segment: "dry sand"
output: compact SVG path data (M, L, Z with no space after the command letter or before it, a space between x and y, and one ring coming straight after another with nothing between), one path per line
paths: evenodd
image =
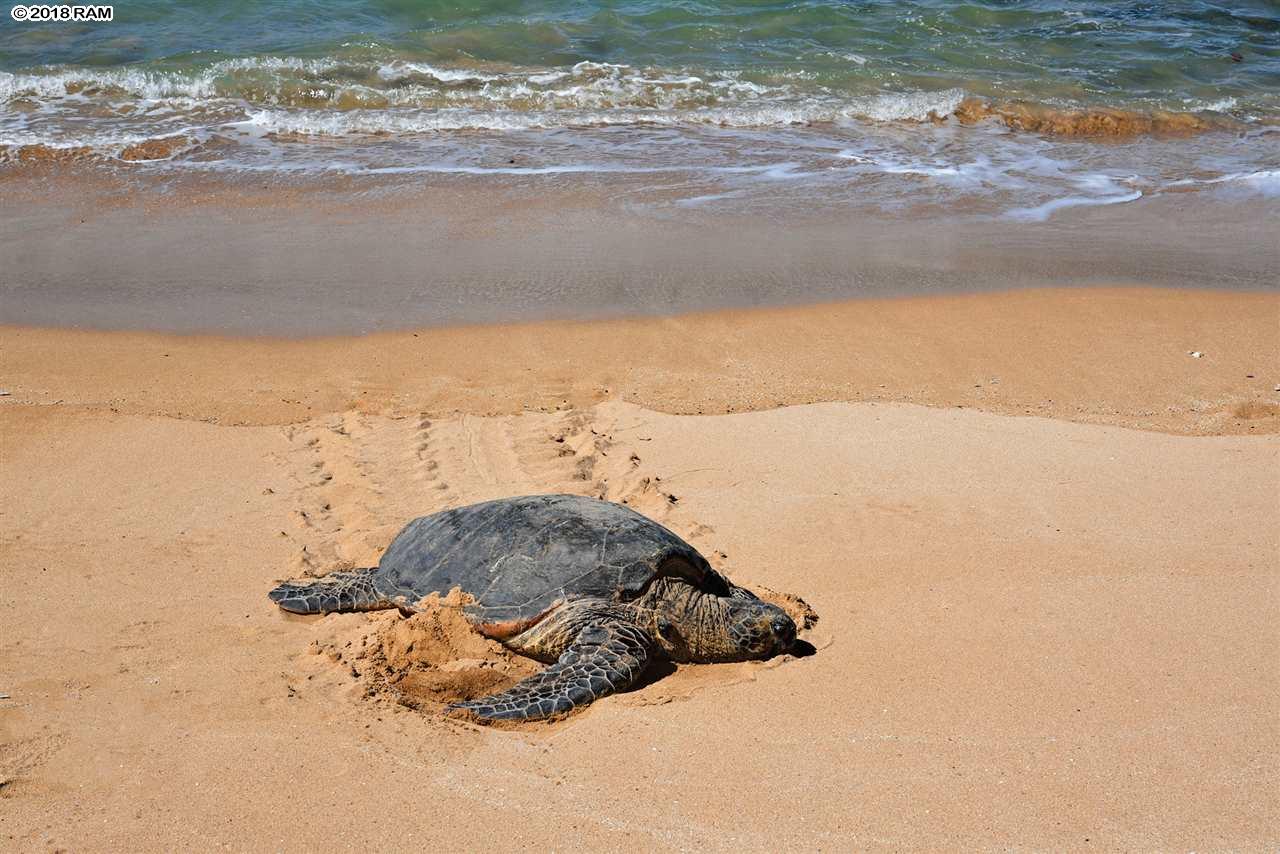
M1280 841L1280 394L1278 297L1115 289L889 301L649 320L405 332L357 339L270 341L5 328L0 409L0 761L0 848L103 850L512 847L825 849L1002 847L1274 850ZM530 666L453 627L447 610L403 622L395 613L287 618L264 597L274 579L372 562L405 520L443 507L514 493L572 490L626 501L678 531L738 582L803 596L821 618L806 634L816 655L741 665L689 666L557 724L498 730L441 718L433 702L468 680L510 681Z
M822 401L895 401L1049 417L1183 433L1280 433L1280 333L1280 294L1132 288L1035 288L997 294L860 300L808 306L584 322L557 322L415 330L362 336L288 340L0 327L4 349L1 381L17 402L248 425L291 423L352 409L500 414L590 406L613 398L681 415L723 413Z

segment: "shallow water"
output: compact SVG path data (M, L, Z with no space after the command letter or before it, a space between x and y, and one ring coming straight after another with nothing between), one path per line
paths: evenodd
M440 172L535 175L627 172L649 174L675 204L719 206L800 199L887 207L955 202L1018 219L1040 219L1079 205L1131 203L1161 192L1201 189L1218 194L1275 194L1280 163L1280 14L1273 3L942 2L679 2L575 0L482 3L298 0L264 3L143 1L117 7L113 23L18 24L6 19L0 29L0 142L5 162L75 153L135 169L321 175L333 173L403 174L411 181ZM967 107L975 98L996 109L985 118Z
M976 94L1056 102L1267 112L1277 108L1280 49L1280 12L1266 0L1151 2L955 2L951 0L762 2L758 0L522 0L479 2L383 0L278 0L261 4L219 0L130 0L109 25L6 23L0 41L0 68L9 71L54 65L130 70L169 81L171 88L308 106L327 101L428 101L481 87L448 85L499 82L490 94L514 98L521 83L533 93L586 99L609 92L638 100L661 94L712 101L748 100L755 86L804 94L859 95L963 88ZM579 63L593 63L611 80L610 66L633 69L623 84L570 90L564 73Z

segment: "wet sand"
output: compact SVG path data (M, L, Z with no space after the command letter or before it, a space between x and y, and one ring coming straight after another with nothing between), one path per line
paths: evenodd
M14 850L476 847L799 849L996 847L1270 850L1279 842L1280 454L1280 298L1273 294L1113 288L876 300L627 320L408 330L363 337L290 340L5 327L0 412L0 694L0 846ZM737 582L802 596L820 617L806 635L816 654L743 665L689 666L557 724L498 731L456 722L382 687L367 645L403 629L394 613L289 619L264 597L275 579L370 563L409 517L507 493L574 491L627 502L681 533ZM441 665L473 668L491 649L451 645Z
M437 176L421 181L330 175L315 180L264 176L260 181L193 174L170 176L50 167L0 170L0 324L295 337L558 319L602 319L836 302L857 298L938 296L1050 287L1125 286L1274 292L1280 275L1270 199L1172 191L1134 204L1065 209L1042 223L1014 222L962 195L941 205L902 178L898 210L791 196L692 208L647 177Z

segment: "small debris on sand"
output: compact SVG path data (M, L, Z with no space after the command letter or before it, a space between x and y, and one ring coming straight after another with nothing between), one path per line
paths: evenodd
M1204 353L1200 351L1188 351L1188 355L1194 358L1198 359L1203 357Z

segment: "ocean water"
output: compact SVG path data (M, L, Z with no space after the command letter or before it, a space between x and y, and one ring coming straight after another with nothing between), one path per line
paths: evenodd
M17 23L4 13L0 31L0 169L31 159L74 155L137 171L201 170L299 175L339 172L408 176L411 181L435 173L547 176L620 172L649 176L679 205L717 205L761 198L886 206L964 200L979 210L1033 222L1085 204L1128 204L1165 192L1280 194L1280 6L1270 0L1151 2L944 2L704 0L463 0L126 0L109 23Z

